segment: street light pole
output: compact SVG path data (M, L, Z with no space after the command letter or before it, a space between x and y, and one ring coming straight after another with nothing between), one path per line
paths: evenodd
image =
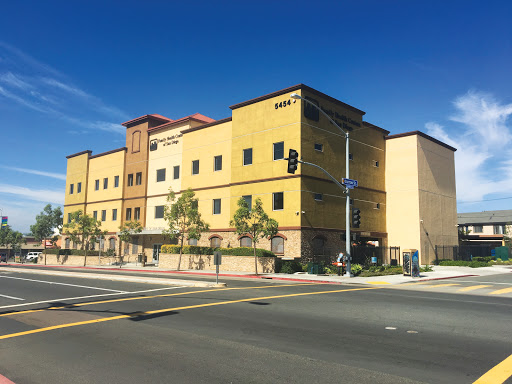
M346 254L346 272L349 277L353 277L351 270L351 257L350 234L350 189L345 186L346 200ZM301 100L311 105L317 109L335 126L344 134L346 143L346 174L345 178L349 180L349 133L343 129L326 113L318 106L310 101L302 97L296 93L292 93L290 96L292 99Z

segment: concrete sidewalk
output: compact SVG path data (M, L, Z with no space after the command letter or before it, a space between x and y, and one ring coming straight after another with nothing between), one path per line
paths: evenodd
M215 271L183 270L179 271L152 267L144 267L128 264L121 268L114 266L89 266L85 267L75 266L25 264L10 263L5 266L16 267L16 271L29 273L59 275L72 275L76 277L91 278L159 284L204 287L216 286L214 282L205 282L205 279L215 281ZM219 279L223 282L218 286L225 286L226 279L232 278L245 279L265 279L300 282L312 282L330 284L394 285L406 283L464 277L511 273L512 265L497 265L490 267L477 268L446 266L433 266L433 272L422 272L419 278L414 278L400 274L394 275L367 277L349 277L333 275L316 275L304 273L289 274L269 273L256 274L244 272L219 271ZM13 271L13 268L0 268L1 271ZM193 276L201 277L202 280L189 280ZM149 274L155 274L154 278L137 274ZM90 273L95 270L103 272L98 274ZM179 278L187 276L188 280ZM80 272L87 270L87 273ZM105 271L110 272L105 275Z

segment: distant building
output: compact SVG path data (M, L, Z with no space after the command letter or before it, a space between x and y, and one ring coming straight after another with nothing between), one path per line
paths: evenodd
M150 261L158 262L160 246L167 241L160 235L165 225L163 211L169 187L178 194L188 188L194 190L199 200L199 210L203 219L210 224L210 232L203 235L196 245L219 247L249 246L252 240L247 236L238 236L229 224L237 207L237 202L242 196L250 203L261 197L266 213L279 222L279 232L274 238L262 240L257 246L268 249L285 258L298 258L319 252L335 254L345 250L345 193L322 172L312 166L300 165L295 175L287 173L286 158L290 149L296 149L303 160L319 165L340 181L345 175L345 136L314 107L289 98L293 91L316 104L350 134L350 178L358 180L359 186L351 192L351 206L361 209L361 226L351 230L355 239L365 243L419 249L422 263L429 263L434 257L433 245L457 245L454 148L418 131L390 136L388 131L363 120L364 112L305 85L301 84L231 106L232 116L216 121L198 113L176 120L155 114L145 115L122 124L126 127L126 147L95 155L89 150L67 156L67 175L64 214L64 223L68 222L72 212L81 210L102 221L102 228L108 231L108 237L98 246L104 250L112 248L119 252L119 227L126 221L139 220L145 230L130 244L123 246L122 251L133 261L137 254L144 252ZM67 236L63 236L63 248L76 247Z
M459 237L462 243L472 245L488 245L493 247L497 247L505 245L504 237L512 228L512 210L499 210L495 211L490 211L463 213L458 213L457 218L459 230Z

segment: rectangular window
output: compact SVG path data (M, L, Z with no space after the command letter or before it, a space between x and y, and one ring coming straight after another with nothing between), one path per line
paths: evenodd
M97 211L93 211L93 218L97 220L97 215L98 217L97 213L99 213Z
M74 192L74 184L70 184L69 194L73 194Z
M108 187L108 178L104 178L103 187L103 189L107 189Z
M214 157L214 171L218 171L222 170L222 156L220 155Z
M278 193L273 193L273 209L274 211L278 210L282 210L284 209L283 192L276 192Z
M165 181L166 175L166 170L165 168L163 169L158 169L157 172L156 177L156 181L159 182Z
M372 163L374 167L379 167L379 161L373 160L372 159Z
M106 221L106 210L102 210L101 217L101 221Z
M127 208L126 211L126 219L127 221L131 220L132 216L132 210L131 208Z
M173 178L175 179L179 179L180 175L180 166L174 166L173 169Z
M273 160L279 160L284 158L284 142L273 143Z
M95 179L95 189L96 191L99 190L99 184L100 186L99 182L100 182L98 178L96 181Z
M140 207L136 207L135 209L134 207L134 220L140 220Z
M81 193L81 187L82 183L80 182L78 183L77 184L77 193Z
M380 203L376 203L376 205L375 209L380 209Z
M252 148L248 148L243 150L243 165L251 165L252 163Z
M315 143L314 146L314 150L318 151L323 152L323 144L317 143Z
M314 196L315 201L323 201L323 194L319 193L315 193Z
M71 223L71 213L68 213L68 218L67 222L70 223Z
M155 209L155 219L164 218L164 207L163 205L161 206L156 206Z
M128 186L133 186L133 174L128 174L127 185Z
M199 160L196 160L192 161L192 175L200 174L199 173Z
M494 225L493 228L493 233L496 234L504 234L504 226L502 225Z
M114 179L114 188L120 187L119 186L119 176L115 176Z
M221 212L221 199L214 199L213 202L213 214L220 214Z
M353 160L353 154L351 153L349 153L349 160Z
M250 210L251 210L252 206L252 195L244 195L243 197L247 204Z
M141 185L142 183L142 174L143 173L139 172L137 173L136 174L136 185Z
M117 209L113 209L112 212L112 221L116 221L117 219Z
M473 228L474 233L482 233L483 231L483 226L481 225L474 225Z

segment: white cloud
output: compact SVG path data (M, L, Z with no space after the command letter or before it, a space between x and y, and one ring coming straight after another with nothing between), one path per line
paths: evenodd
M453 101L456 112L449 120L462 124L448 129L438 123L430 122L424 124L428 134L456 148L455 157L457 192L457 198L459 202L472 201L478 201L493 193L512 194L512 159L512 150L508 149L512 136L511 128L507 126L507 119L512 113L512 104L503 105L496 101L492 95L480 92L471 91Z
M22 168L7 166L0 165L0 167L11 170L20 172L32 174L49 177L61 180L66 180L66 176L65 174L61 174L49 172L34 170L30 169Z
M64 203L64 192L60 190L32 189L13 185L4 184L0 184L0 193L20 196L26 198L30 200L43 202L47 203L62 204Z

